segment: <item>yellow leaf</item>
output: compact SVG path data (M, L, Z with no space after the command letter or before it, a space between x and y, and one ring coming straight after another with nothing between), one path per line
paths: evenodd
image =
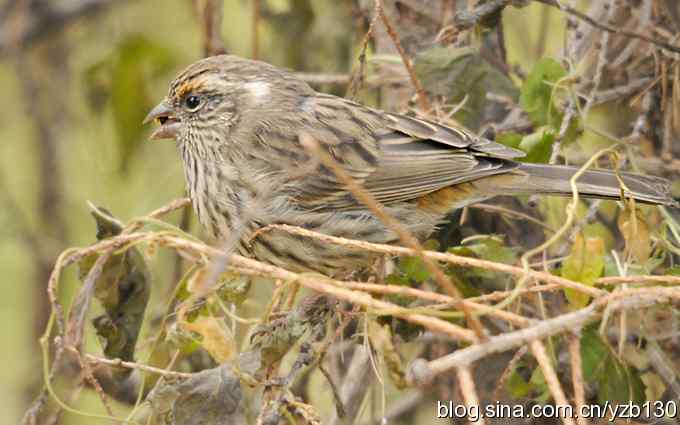
M651 372L646 372L640 376L641 380L645 385L645 395L648 400L661 400L663 395L666 390L666 385L663 380L658 374Z
M602 274L604 267L604 242L602 238L584 238L582 234L578 234L573 244L571 253L564 263L562 269L562 277L578 282L591 287ZM575 289L565 288L565 294L571 307L576 309L586 306L590 299L590 296Z
M230 360L235 356L236 348L234 338L231 332L227 327L220 323L218 319L214 317L199 316L194 322L188 322L184 321L180 322L182 327L187 330L199 334L202 338L201 345L219 364Z

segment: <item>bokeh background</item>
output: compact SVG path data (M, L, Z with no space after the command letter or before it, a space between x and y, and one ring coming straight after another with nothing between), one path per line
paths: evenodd
M0 120L0 272L3 279L0 314L0 423L16 424L39 388L42 378L38 340L50 309L44 287L58 253L70 246L84 246L94 241L95 228L86 202L106 207L123 221L142 215L183 195L183 179L180 161L172 142L146 142L149 129L140 123L149 108L164 96L169 81L182 69L205 54L205 36L200 15L201 1L177 0L5 0L0 8L0 89L2 93ZM260 1L226 0L220 30L226 51L246 57L258 57L274 64L314 75L331 84L316 84L318 89L344 95L347 89L347 76L357 65L357 57L372 14L373 2L344 0L264 0ZM533 2L524 8L507 7L502 16L506 49L506 63L512 70L511 80L518 84L541 57L563 58L567 17L554 7ZM376 29L376 40L369 45L366 85L358 93L362 102L404 112L416 104L404 70L381 29ZM411 55L432 47L446 37L446 26L456 9L475 1L424 1L420 8L413 8L414 1L393 2L386 2L398 25L403 25L402 41ZM640 108L623 102L594 108L587 122L620 136L630 133ZM161 252L152 261L155 297L165 293L172 282L174 256ZM662 148L653 136L636 147L651 161L646 170L667 175L675 162L672 148L662 162L654 162ZM570 148L576 157L585 158L612 141L587 131ZM68 297L79 285L74 268L64 275L64 297ZM393 78L395 83L383 91L376 87L379 78ZM478 118L474 131L488 130L489 119ZM63 423L85 423L89 421L66 414ZM578 1L573 4L585 12L595 2ZM176 212L167 219L180 224L182 212ZM489 228L493 215L479 219ZM617 246L613 235L605 235L610 246ZM201 234L191 217L190 231ZM95 400L90 393L83 403Z

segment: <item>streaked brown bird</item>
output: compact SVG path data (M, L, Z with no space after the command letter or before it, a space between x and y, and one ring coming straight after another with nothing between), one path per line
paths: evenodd
M226 55L207 58L192 64L172 82L167 97L149 113L145 121L158 120L161 125L149 137L175 139L182 157L188 193L201 224L216 237L225 238L237 232L239 253L295 271L316 271L331 275L362 268L371 262L371 254L295 235L276 228L260 232L256 231L270 224L288 224L335 236L381 243L398 243L398 237L349 192L333 171L314 159L300 137L312 138L340 167L384 206L384 210L420 239L427 239L448 211L502 194L572 194L569 180L577 170L573 167L515 162L525 153L477 136L465 130L370 108L346 99L316 92L293 74L263 62ZM667 179L620 172L626 195L644 203L674 205ZM619 199L622 188L613 171L587 171L578 179L578 189L584 197Z

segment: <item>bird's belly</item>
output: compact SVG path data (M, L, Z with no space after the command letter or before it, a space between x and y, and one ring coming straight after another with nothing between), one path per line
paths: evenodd
M260 227L242 239L240 246L242 253L268 263L297 272L318 272L326 275L333 276L361 270L371 266L380 255L362 247L336 243L313 237L292 233L284 229L261 224ZM277 222L280 224L287 224L300 227L319 233L343 238L382 244L398 244L398 236L367 211L358 211L326 213L298 213ZM388 211L419 239L424 239L433 231L438 220L438 215L409 208L388 208Z

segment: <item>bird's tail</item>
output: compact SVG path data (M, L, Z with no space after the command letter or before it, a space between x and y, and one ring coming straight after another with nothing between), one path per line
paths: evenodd
M614 199L620 199L622 192L627 197L632 197L642 203L665 205L679 207L679 203L672 198L670 187L670 182L662 178L623 172L616 173L612 171L600 170L587 170L577 178L576 185L580 196L593 198ZM572 192L570 180L579 169L578 167L527 163L522 163L517 169L502 175L478 180L476 186L484 192L496 195L505 194L550 194L566 196L571 196Z

